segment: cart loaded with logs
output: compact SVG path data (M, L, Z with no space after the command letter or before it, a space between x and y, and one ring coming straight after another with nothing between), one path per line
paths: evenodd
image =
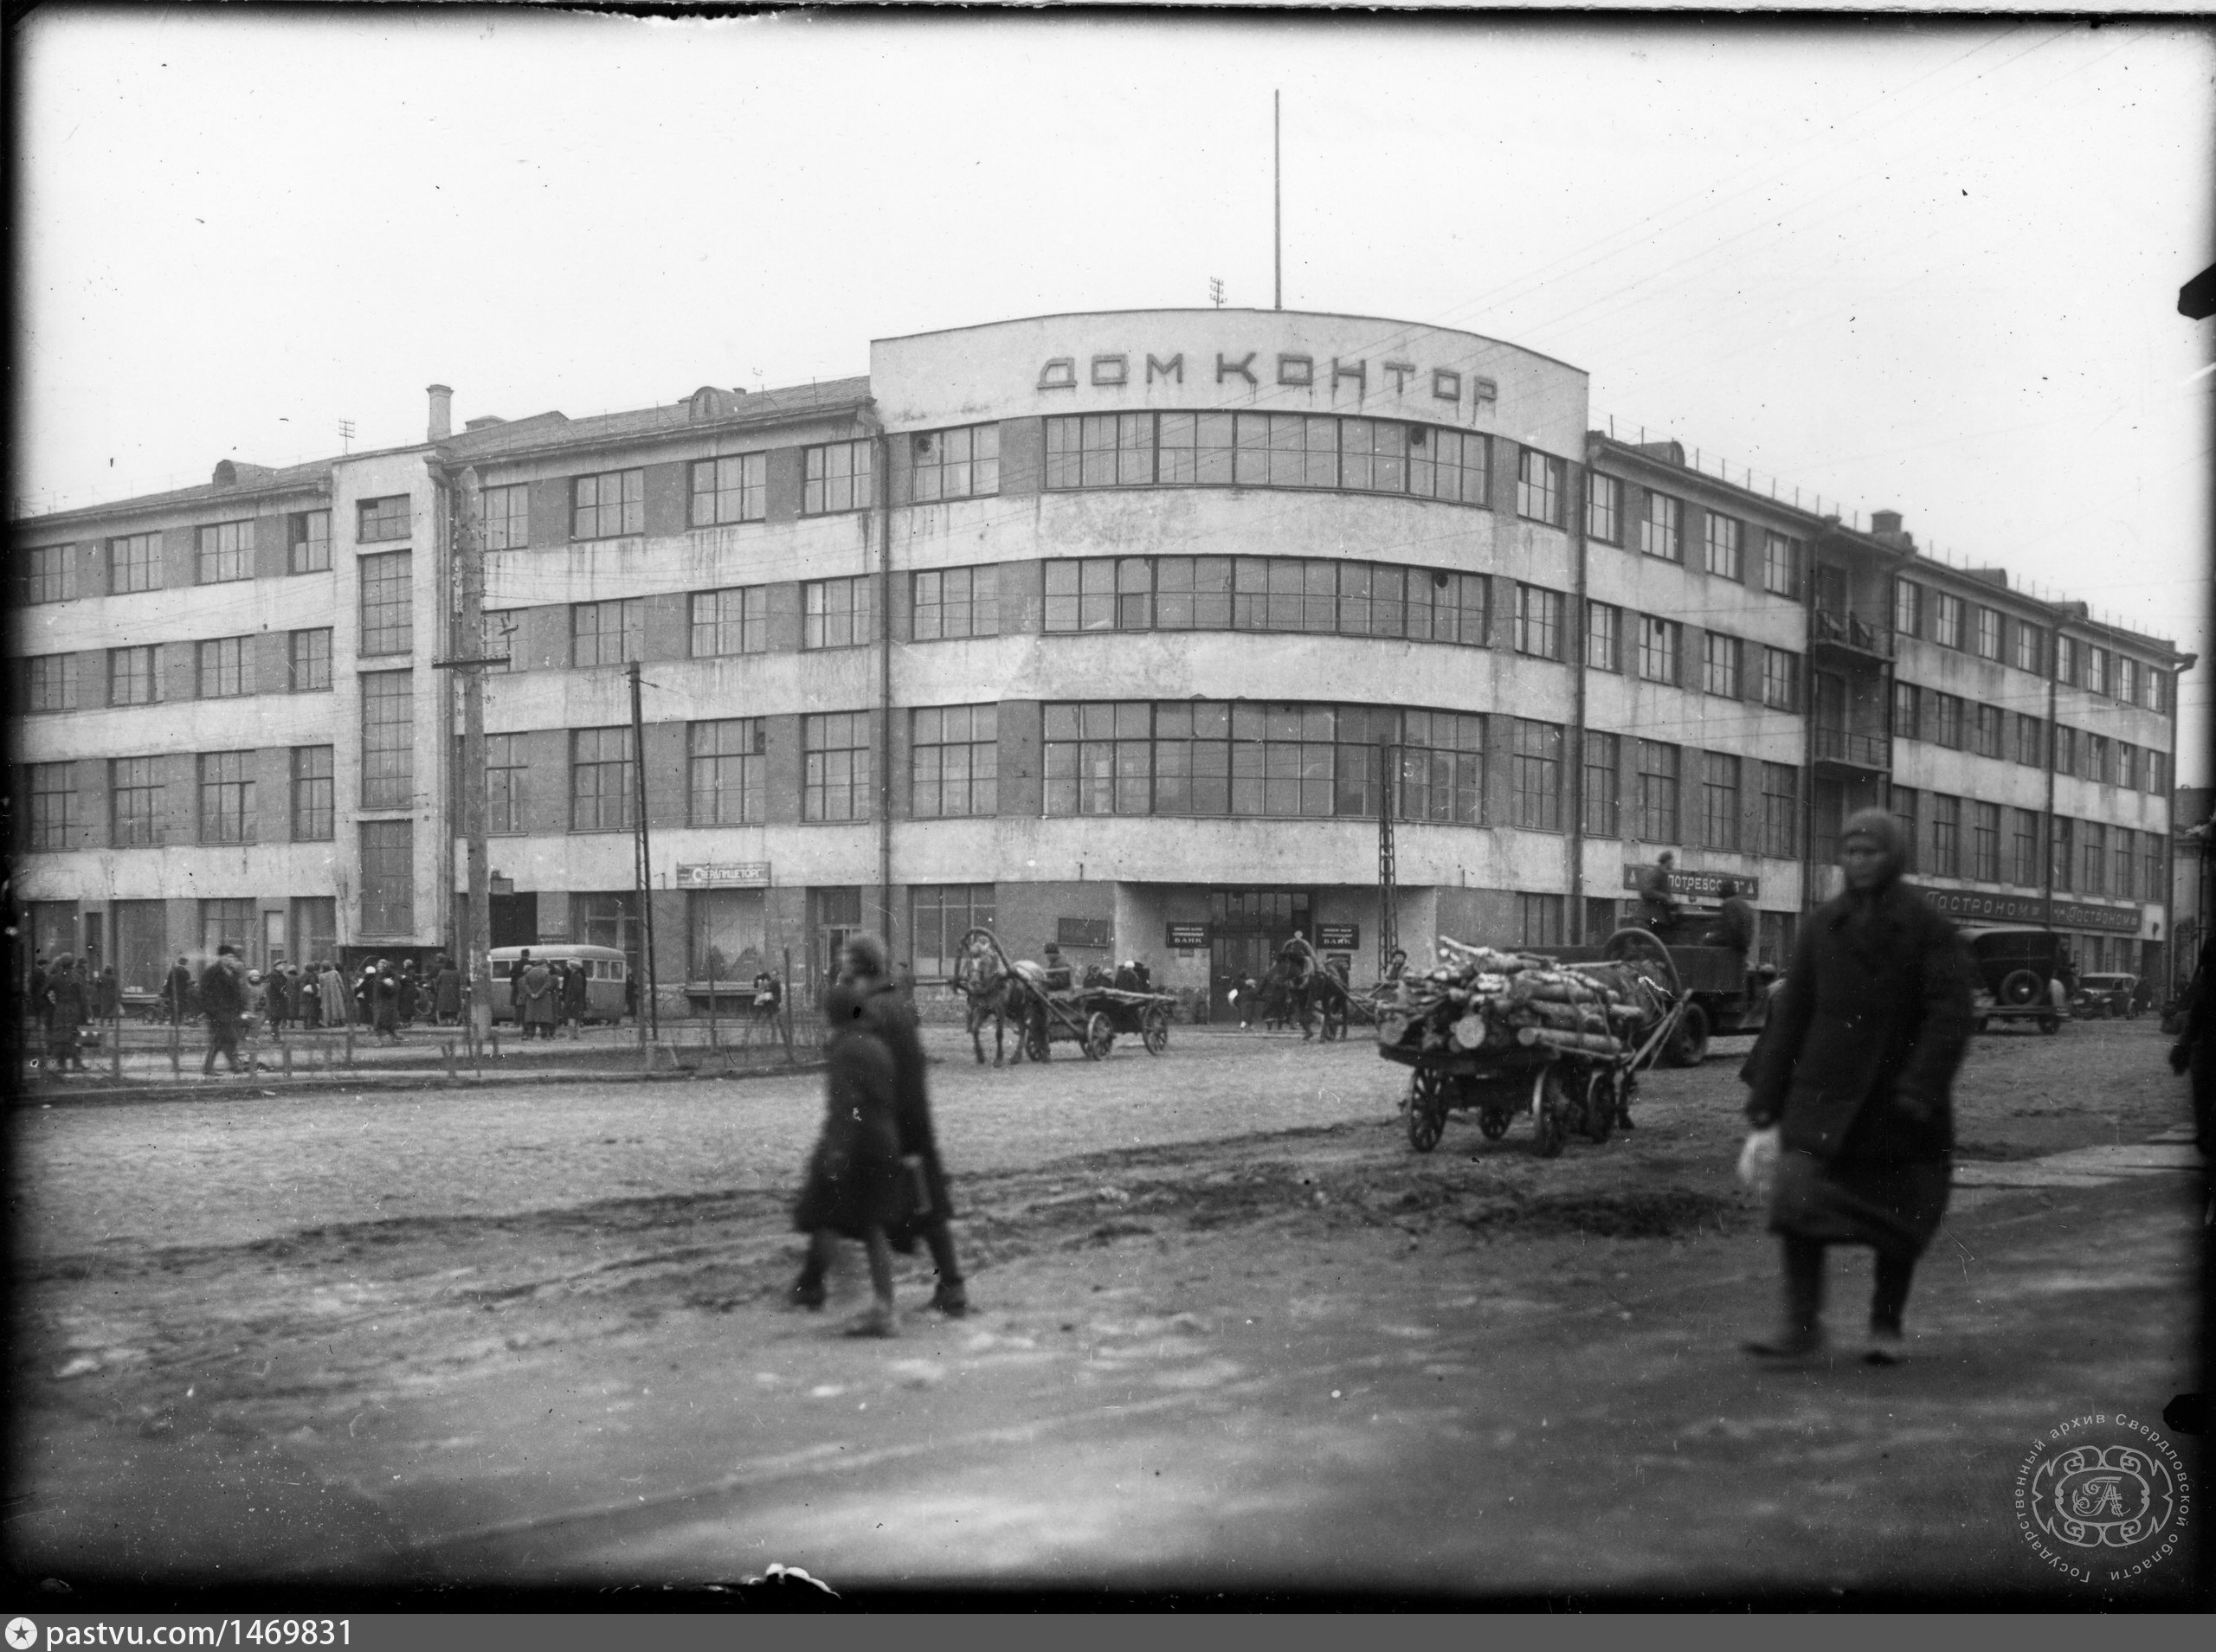
M1030 960L1009 960L989 929L974 929L965 934L961 943L966 954L975 942L987 949L1006 972L1009 1009L1021 1025L1023 1054L1032 1061L1047 1062L1053 1043L1075 1043L1087 1060L1105 1059L1118 1033L1137 1037L1150 1055L1161 1055L1168 1048L1175 997L1099 985L1074 986L1055 977L1041 965Z
M1668 953L1648 931L1620 929L1609 938L1601 961L1563 964L1544 955L1439 941L1440 961L1428 971L1408 973L1382 1006L1377 1034L1381 1056L1412 1068L1402 1109L1410 1142L1420 1153L1436 1147L1451 1111L1473 1109L1486 1139L1499 1139L1520 1113L1530 1115L1541 1156L1557 1156L1574 1130L1596 1143L1606 1141L1620 1120L1627 1123L1639 1074L1654 1063L1677 1029L1685 1000Z

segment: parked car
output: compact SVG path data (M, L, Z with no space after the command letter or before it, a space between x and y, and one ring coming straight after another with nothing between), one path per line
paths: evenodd
M1976 1031L1985 1032L1993 1024L2029 1020L2045 1034L2057 1033L2069 1012L2055 1006L2052 988L2066 943L2063 936L2051 930L2034 929L1995 929L1969 932L1967 938L1979 974L1974 994Z
M2093 974L2081 976L2078 989L2071 999L2073 1013L2094 1019L2123 1018L2135 1019L2138 1011L2133 1006L2139 979L2129 974Z

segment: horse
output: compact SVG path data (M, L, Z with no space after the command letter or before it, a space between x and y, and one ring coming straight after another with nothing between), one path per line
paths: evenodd
M1311 1017L1314 985L1309 971L1304 970L1294 958L1281 955L1272 962L1263 981L1260 994L1263 1023L1266 1030L1277 1030L1299 1025L1305 1038L1313 1035Z
M1011 980L1010 972L990 946L982 940L972 942L957 961L954 984L967 1001L967 1024L979 1065L985 1063L981 1034L985 1019L992 1019L995 1033L995 1067L1004 1064L1006 1029L1013 1023L1017 1033L1013 1060L1006 1064L1021 1064L1024 1051L1025 1000Z

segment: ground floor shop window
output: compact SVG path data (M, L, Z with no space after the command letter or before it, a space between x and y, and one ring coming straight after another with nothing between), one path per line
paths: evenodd
M335 899L328 897L298 897L292 902L292 925L297 960L305 965L333 960L337 955Z
M1519 942L1524 947L1548 948L1562 946L1565 897L1558 894L1518 893L1516 897Z
M400 936L413 929L413 824L412 820L366 821L360 824L361 930L364 936Z
M756 889L694 890L688 893L688 980L749 983L764 962L764 891Z
M951 978L957 969L962 936L971 928L993 929L995 917L995 885L989 884L918 886L912 890L910 963L918 980Z
M200 902L201 949L210 959L222 945L230 945L242 961L253 967L260 964L253 946L256 903L253 899L204 899Z
M163 985L169 963L164 905L159 901L133 901L115 903L113 916L117 965L122 990L131 993L157 993Z
M862 928L861 890L857 886L815 888L808 890L809 927L815 939L812 985L819 993L822 986L837 978L840 956L847 938Z

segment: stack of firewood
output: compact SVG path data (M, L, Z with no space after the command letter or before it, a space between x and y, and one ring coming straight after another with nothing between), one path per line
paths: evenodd
M1654 1010L1635 970L1617 963L1564 966L1542 956L1468 946L1441 937L1439 946L1442 961L1427 972L1406 974L1380 1014L1378 1039L1385 1045L1439 1052L1488 1052L1543 1045L1583 1056L1613 1058L1623 1052L1623 1038L1652 1020Z

